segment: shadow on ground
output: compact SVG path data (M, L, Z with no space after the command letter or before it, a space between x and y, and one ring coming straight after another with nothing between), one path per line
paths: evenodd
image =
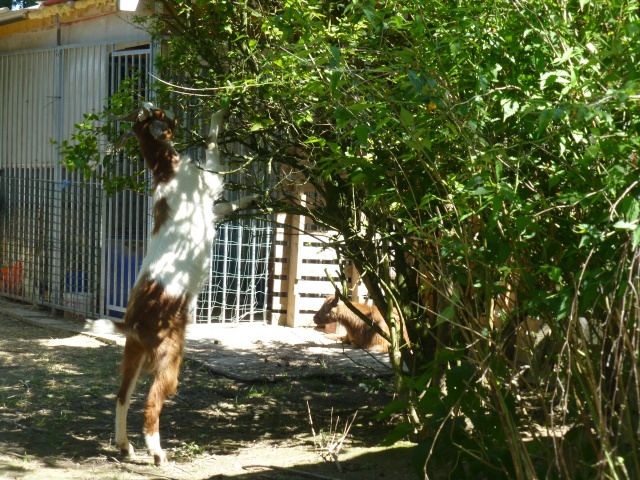
M144 468L144 478L221 478L304 478L272 466L301 469L334 478L355 479L376 478L411 479L408 449L374 449L391 430L391 424L373 418L392 398L388 379L334 374L329 371L301 378L287 378L285 365L279 366L286 373L269 379L241 381L213 373L201 363L186 361L177 395L166 402L161 418L162 444L177 467L170 475L148 466L149 458L127 463L116 456L113 441L115 394L119 386L119 366L122 350L121 346L105 344L87 336L40 328L0 316L0 429L0 478L56 478L53 470L64 473L66 478L117 478L96 476L74 477L69 462L94 472L105 469L137 475L136 469ZM144 453L142 433L142 409L151 379L145 375L138 384L129 416L129 437L139 453ZM339 458L344 472L338 472L333 464L324 462L319 456L330 439L342 434L346 422L358 411ZM241 352L226 350L218 345L218 351L241 364L244 360ZM258 464L270 467L246 470L246 466ZM309 418L309 409L312 417L315 445ZM287 360L266 358L265 363ZM33 471L42 471L42 476L34 476Z

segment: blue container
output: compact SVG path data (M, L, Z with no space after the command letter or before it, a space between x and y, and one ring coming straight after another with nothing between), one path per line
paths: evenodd
M112 239L109 250L110 256L108 260L110 276L108 279L108 295L105 299L105 311L108 316L116 318L123 318L129 297L130 290L133 288L139 270L143 260L142 247L126 247L121 240Z
M65 279L65 292L72 293L88 292L89 276L85 272L79 271L67 271Z

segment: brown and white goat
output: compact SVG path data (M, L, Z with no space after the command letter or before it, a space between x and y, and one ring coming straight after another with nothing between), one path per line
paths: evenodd
M347 332L346 341L356 347L370 350L378 352L388 352L389 342L349 309L344 302L334 295L330 295L326 299L323 305L314 316L313 320L316 325L321 326L336 322L344 326ZM376 306L353 302L353 306L380 327L382 331L389 333L389 329L382 314ZM405 328L403 334L404 341L408 343L408 336Z
M126 431L127 417L131 396L140 373L143 369L155 376L144 409L144 433L146 446L156 465L164 463L167 457L160 444L159 416L166 397L176 392L185 338L185 327L190 321L190 306L208 278L210 254L215 231L215 223L235 209L248 206L256 197L246 197L235 203L213 204L224 188L223 171L217 142L218 130L225 115L221 110L212 116L206 151L206 161L202 168L177 153L172 144L173 134L176 124L165 112L146 102L141 109L120 119L134 122L132 130L136 137L147 166L153 175L154 186L153 205L154 227L149 241L147 254L130 295L123 323L117 326L126 336L122 367L122 382L117 395L116 408L115 443L124 455L134 455L134 450L129 442Z

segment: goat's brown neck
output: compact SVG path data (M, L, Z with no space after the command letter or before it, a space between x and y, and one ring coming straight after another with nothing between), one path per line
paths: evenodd
M353 303L354 307L358 310L363 314L370 317L374 314L373 310L370 306L363 304ZM340 316L346 316L353 317L353 313L343 302L338 310Z
M146 163L153 176L155 186L156 185L170 181L174 176L176 167L179 160L179 156L172 146L161 146L158 148L141 148L142 153Z
M171 144L169 140L160 140L153 138L146 128L136 132L141 152L146 164L153 176L154 184L164 183L169 181L173 178L177 164L180 158L178 154Z

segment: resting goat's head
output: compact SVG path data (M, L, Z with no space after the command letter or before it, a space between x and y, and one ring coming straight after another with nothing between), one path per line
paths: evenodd
M172 178L176 167L182 159L173 146L174 132L177 126L177 122L172 115L165 111L155 107L152 103L146 102L139 108L123 116L111 116L115 120L133 122L132 128L123 135L115 147L119 148L125 143L127 139L136 136L138 140L141 152L149 169L153 174L155 183L168 181ZM218 133L224 120L224 110L220 110L212 115L209 134L206 140L206 157L204 169L222 173L225 169L221 163L218 145Z
M318 326L322 326L337 321L339 316L339 309L345 304L339 299L338 295L330 295L325 300L322 306L315 314L313 318L314 323Z

